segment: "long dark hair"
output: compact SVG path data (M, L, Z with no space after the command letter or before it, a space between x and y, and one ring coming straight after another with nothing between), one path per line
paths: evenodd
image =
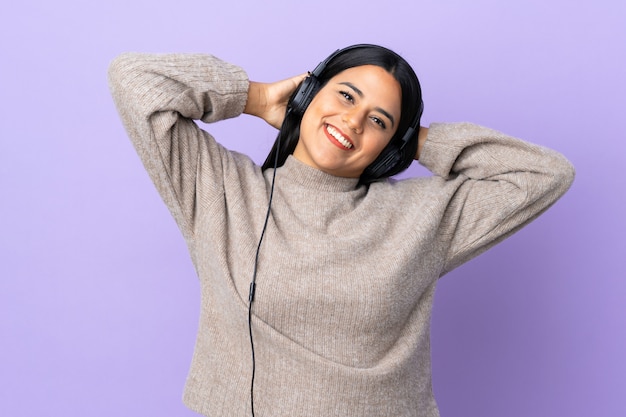
M345 48L335 53L317 77L320 89L334 76L349 68L366 65L375 65L383 68L395 77L400 85L402 93L401 106L401 115L398 128L385 149L381 152L382 156L388 148L397 147L409 128L414 127L415 133L402 149L400 157L397 162L381 173L379 169L371 171L366 168L360 178L360 184L366 184L392 176L405 170L412 162L417 151L418 141L419 122L423 109L421 89L419 81L414 71L406 61L396 53L386 48L376 45L363 44ZM274 167L275 162L278 167L284 164L288 156L293 153L299 140L302 115L289 110L293 99L293 95L288 104L284 120L275 142L262 167L263 170ZM381 157L379 156L369 167L375 166Z

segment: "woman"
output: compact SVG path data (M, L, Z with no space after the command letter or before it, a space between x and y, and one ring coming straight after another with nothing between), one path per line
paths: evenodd
M565 192L574 178L573 167L558 153L473 124L436 124L420 128L421 98L418 81L409 65L392 51L373 45L358 45L338 51L317 67L310 77L299 76L273 84L251 83L243 70L209 55L122 55L112 63L109 74L112 93L122 119L145 166L184 235L201 283L201 314L197 341L183 399L191 409L208 416L373 416L438 416L431 386L429 321L437 278L494 245L538 216ZM226 150L192 120L215 122L244 112L258 116L282 130L263 168L244 155ZM415 158L435 175L398 181L386 178L406 168ZM250 325L246 319L253 301Z

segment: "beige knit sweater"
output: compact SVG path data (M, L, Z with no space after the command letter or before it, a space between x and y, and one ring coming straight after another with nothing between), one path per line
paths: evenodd
M257 417L342 416L439 416L431 386L429 324L436 279L508 236L543 212L566 191L575 176L572 166L559 153L471 124L432 124L419 161L435 175L400 181L389 180L358 188L355 179L333 177L290 158L278 171L272 213L260 257L253 320L256 355L255 410ZM226 150L192 120L211 122L240 115L247 99L248 80L244 70L207 55L166 55L124 54L114 60L109 72L111 90L123 122L147 170L184 235L201 284L201 313L197 341L183 398L188 407L207 416L250 416L251 356L247 325L247 300L256 247L267 207L272 169L264 172L246 156Z

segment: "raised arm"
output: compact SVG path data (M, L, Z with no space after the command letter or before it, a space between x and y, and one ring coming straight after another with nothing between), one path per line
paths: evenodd
M210 55L190 54L165 55L128 53L116 58L109 67L109 79L111 92L123 123L145 167L164 201L172 213L185 237L190 237L193 233L194 214L199 200L206 204L214 198L219 198L222 185L222 167L225 150L214 141L212 137L196 125L194 119L210 122L237 116L242 112L248 97L248 77L241 68L224 62Z
M514 138L497 131L468 123L451 124L431 124L421 150L420 162L438 177L449 200L441 222L441 234L446 250L446 263L443 273L447 272L479 254L530 222L556 202L569 188L574 178L574 167L558 152Z

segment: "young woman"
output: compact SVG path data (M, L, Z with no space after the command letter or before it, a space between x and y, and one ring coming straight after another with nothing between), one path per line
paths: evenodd
M191 409L208 416L435 416L439 414L431 389L429 326L434 291L438 278L512 234L548 208L567 190L575 175L571 164L558 153L474 124L432 124L428 129L419 125L422 108L420 85L411 67L393 51L374 45L357 45L335 52L311 73L271 84L250 82L243 70L209 55L167 55L123 54L112 63L109 74L112 93L123 122L147 170L184 235L201 283L201 314L197 341L183 399ZM193 121L214 122L244 113L259 116L281 131L263 168L244 155L227 150ZM415 158L434 175L397 181L387 178L405 169Z

